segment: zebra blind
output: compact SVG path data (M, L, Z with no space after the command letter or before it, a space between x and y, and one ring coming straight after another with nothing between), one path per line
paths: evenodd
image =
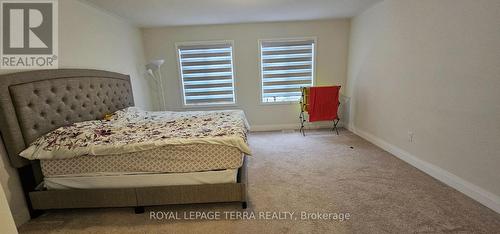
M301 96L300 87L313 86L315 40L311 40L277 41L261 41L261 59L262 93L262 102L277 102L298 101Z
M234 104L235 100L233 74L232 49L232 42L223 42L221 43L213 44L181 45L177 46L181 75L184 100L184 105L202 105L225 104Z

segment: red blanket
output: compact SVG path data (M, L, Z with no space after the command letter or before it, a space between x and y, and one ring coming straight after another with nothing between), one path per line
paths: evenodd
M333 120L337 118L337 114L339 101L339 94L340 86L325 86L321 87L310 87L309 98L309 106L308 110L309 118L309 122L320 121Z

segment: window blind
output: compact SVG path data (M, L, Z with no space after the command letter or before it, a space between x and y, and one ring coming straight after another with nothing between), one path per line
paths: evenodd
M300 87L312 86L313 82L314 66L314 54L315 40L276 41L261 41L261 63L262 85L262 102L274 102L299 101L301 94Z
M184 105L201 105L224 104L235 104L233 73L232 50L232 43L228 42L223 43L215 44L182 45L177 46L178 52L178 56L180 67L184 100Z

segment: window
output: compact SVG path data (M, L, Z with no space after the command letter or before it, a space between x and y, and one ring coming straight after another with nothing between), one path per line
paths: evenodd
M226 42L192 43L182 43L177 45L179 67L183 92L184 105L190 106L203 105L234 104L235 102L232 54L232 42L224 41Z
M301 96L300 87L313 86L314 68L314 63L315 39L302 39L300 40L260 40L261 60L262 96L262 102L266 103L287 102L291 102L298 101Z

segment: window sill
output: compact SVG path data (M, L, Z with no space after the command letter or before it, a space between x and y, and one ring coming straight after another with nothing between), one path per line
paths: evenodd
M236 104L228 104L204 105L184 105L183 104L182 109L213 109L229 107L238 107L238 104L234 103Z
M260 105L265 105L263 106L272 105L296 105L300 104L300 101L284 101L282 102L260 102Z

